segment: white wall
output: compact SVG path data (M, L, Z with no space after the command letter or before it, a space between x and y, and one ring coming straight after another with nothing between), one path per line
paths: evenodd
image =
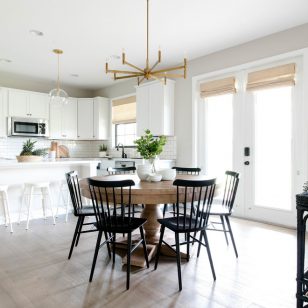
M193 60L188 62L188 76L186 80L180 79L176 80L175 93L175 132L177 143L177 165L188 166L192 164L192 105L192 77L203 74L251 62L265 58L308 47L308 23L300 26L249 42ZM136 80L130 80L126 82L122 82L95 92L95 95L100 95L112 98L123 95L133 93Z
M20 89L39 92L48 93L51 89L55 88L56 84L54 81L52 81L37 79L26 76L18 75L6 72L0 71L0 87L4 87ZM67 92L69 96L74 97L93 97L93 91L89 90L81 89L67 85L61 84L61 87Z

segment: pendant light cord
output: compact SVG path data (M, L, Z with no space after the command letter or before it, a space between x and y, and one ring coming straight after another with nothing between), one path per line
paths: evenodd
M147 0L147 50L146 65L146 69L148 72L149 68L149 0Z
M59 88L60 90L59 83L59 75L60 77L59 72L59 60L60 54L58 54L58 73L57 86L58 94L59 92Z

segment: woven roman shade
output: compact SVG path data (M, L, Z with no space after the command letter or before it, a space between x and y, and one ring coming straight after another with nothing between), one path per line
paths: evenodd
M236 93L235 81L235 77L232 76L227 78L216 80L201 83L200 87L201 97L205 98L213 96L226 94L231 93Z
M258 71L252 72L248 74L247 90L257 90L265 88L278 87L282 86L295 85L295 63L287 64L271 68Z
M113 100L112 105L112 123L115 124L133 123L136 122L136 96L132 96L121 99Z

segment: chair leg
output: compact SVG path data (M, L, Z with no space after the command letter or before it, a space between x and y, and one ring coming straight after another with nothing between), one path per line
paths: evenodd
M82 230L82 227L84 222L85 216L81 216L81 220L79 226L79 228L76 241L75 243L75 247L77 247L79 242L80 235Z
M147 251L145 238L144 235L143 227L142 226L139 228L142 241L142 242L144 253L145 258L146 262L147 268L149 268L149 264L148 255Z
M238 258L238 254L234 238L231 226L229 219L228 215L227 217L226 215L225 217L228 227L230 234L231 239L234 249L236 257L237 258Z
M99 231L98 234L95 250L93 259L91 271L89 281L90 283L92 280L95 268L97 257L100 245L102 235L102 231Z
M111 253L110 244L108 240L107 242L108 236L107 231L104 231L105 239L107 241L106 245L107 243L107 247L109 258L111 258Z
M161 225L160 236L159 242L156 254L155 264L154 266L154 270L156 270L158 265L158 261L160 256L160 252L163 238L165 229L165 226Z
M175 203L173 203L173 217L177 216L176 215L176 211L175 206L176 208Z
M168 205L166 204L164 204L163 213L163 218L165 218L165 216L166 210Z
M115 249L116 243L115 245L116 241L116 233L113 233L113 265L115 262Z
M181 258L180 249L179 234L177 233L175 233L176 246L177 262L178 275L179 291L183 290L182 289L182 285L181 272Z
M190 233L188 233L186 234L187 246L187 261L189 261L190 257L189 253L190 254L189 244L191 243L189 243L190 239Z
M131 232L128 233L127 250L127 275L126 288L128 291L130 284L130 278L131 262L131 251L132 247Z
M73 236L73 240L72 241L70 250L69 254L68 259L70 259L72 254L76 239L78 232L81 219L81 217L79 216L76 224L75 231Z
M200 231L199 242L198 246L197 257L199 257L200 253L201 246L202 244L201 245L202 239L202 231Z
M220 215L220 218L222 225L225 237L227 245L229 245L227 234L226 227L225 229L224 216L222 215Z
M200 233L203 233L205 243L206 247L209 260L210 264L213 277L214 280L216 280L216 276L213 263L210 250L209 243L207 237L206 231L205 230Z

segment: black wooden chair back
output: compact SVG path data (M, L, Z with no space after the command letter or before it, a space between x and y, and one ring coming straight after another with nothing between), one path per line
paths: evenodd
M184 174L195 175L199 175L200 171L201 173L201 168L196 167L196 168L179 167L172 167L172 169L175 169L178 174Z
M69 190L71 199L73 205L74 211L74 215L77 216L79 212L83 207L81 196L81 193L79 183L78 175L76 171L72 171L65 174Z
M136 170L136 167L119 167L115 168L109 167L108 166L107 171L109 175L124 174L135 174Z
M226 177L224 191L222 203L222 206L227 207L230 213L231 213L234 203L237 191L239 180L239 173L232 171L226 171L225 173Z
M98 228L105 230L117 229L117 227L123 227L123 224L129 224L134 215L133 208L131 201L131 186L134 186L135 184L133 180L110 181L100 181L89 178L88 180L89 188L92 200Z
M197 230L201 230L205 229L208 223L208 219L215 190L215 185L216 179L204 180L186 180L176 179L173 184L177 186L177 201L175 207L176 229L180 232L191 232ZM180 205L185 207L180 212Z

